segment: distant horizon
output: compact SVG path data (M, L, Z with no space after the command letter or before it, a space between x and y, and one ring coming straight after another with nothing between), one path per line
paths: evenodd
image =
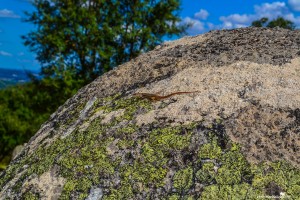
M39 76L38 72L30 70L13 69L1 68L0 69L0 89L2 89L12 85L25 83L30 81L30 77L28 76L27 72L31 73L38 77L40 77Z
M41 69L31 69L17 68L12 68L0 67L0 70L4 70L17 71L25 71L23 72L28 71L35 72L39 73ZM1 72L0 75L1 77Z

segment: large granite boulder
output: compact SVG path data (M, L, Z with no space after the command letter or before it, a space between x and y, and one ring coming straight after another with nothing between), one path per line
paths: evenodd
M193 37L187 37L174 41L165 43L129 62L122 65L100 77L90 84L80 90L54 113L0 176L0 199L177 199L246 199L283 198L300 199L300 32L277 28L273 29L259 28L241 28L243 29L215 31ZM157 101L150 101L147 95L132 95L136 93L145 93L164 96L178 91L194 93L176 94L168 98L156 98Z

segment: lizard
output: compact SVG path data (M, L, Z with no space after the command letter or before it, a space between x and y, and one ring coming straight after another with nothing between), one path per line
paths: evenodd
M193 91L191 92L176 92L169 94L165 96L161 96L156 94L146 93L138 93L132 94L135 96L141 98L147 99L151 101L158 101L163 100L175 95L186 94L195 93L199 91Z

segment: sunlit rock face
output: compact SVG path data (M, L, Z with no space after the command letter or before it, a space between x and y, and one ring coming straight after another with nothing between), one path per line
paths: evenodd
M273 29L259 28L244 28L232 30L214 31L205 34L165 43L127 63L107 73L82 89L57 110L15 158L6 170L0 174L0 199L171 199L252 199L274 197L297 199L300 195L300 72L300 32L277 28ZM136 92L161 97L152 102L141 95L136 98ZM178 92L191 92L193 93L175 94ZM167 98L163 97L175 93Z

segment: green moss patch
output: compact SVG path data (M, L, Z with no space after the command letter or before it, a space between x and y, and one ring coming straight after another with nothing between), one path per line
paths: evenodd
M193 182L193 169L191 167L187 167L187 168L180 170L176 172L173 178L173 182L174 188L178 189L176 190L182 191L179 193L181 193L186 190L187 190L192 186Z

